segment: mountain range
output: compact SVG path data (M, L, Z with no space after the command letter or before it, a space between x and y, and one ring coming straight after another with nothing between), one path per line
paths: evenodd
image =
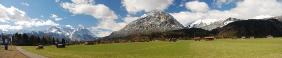
M223 20L215 19L202 19L198 20L187 26L186 27L181 24L174 18L170 14L163 11L158 10L154 10L154 11L147 12L144 16L141 17L136 20L131 22L128 24L123 28L117 31L112 32L110 35L99 39L100 40L117 40L115 39L122 40L138 40L136 41L152 40L152 38L167 38L178 37L176 38L183 37L198 37L198 36L202 37L206 36L227 37L240 37L244 36L251 37L249 36L260 37L264 37L268 35L278 36L282 36L282 16L278 16L274 17L257 19L246 19L230 18L232 17ZM43 31L39 31L23 32L21 33L26 33L32 35L42 36L46 35L51 36L57 38L65 38L74 41L86 41L97 40L98 38L86 28L82 27L72 28L73 27L56 26L52 26L47 29L47 30Z
M95 35L88 30L87 28L81 27L74 28L61 26L52 26L47 29L42 31L31 31L17 32L14 33L24 33L28 35L33 35L41 37L46 36L46 35L52 37L59 39L64 39L62 38L67 39L73 41L89 41L97 39ZM14 34L12 33L7 33L10 34Z
M224 20L212 19L200 20L196 21L187 27L192 28L201 28L207 30L212 30L216 28L222 27L232 22L243 20L244 19L230 18L232 17L229 18Z
M97 39L95 38L96 36L87 29L83 27L73 28L67 27L63 27L53 26L49 28L45 33L46 33L51 36L53 36L57 38L67 38L73 41L85 41L93 40Z
M234 37L240 37L244 36L249 37L253 36L256 37L265 37L270 35L273 36L282 36L282 16L273 17L256 19L246 19L230 18L232 17L223 20L215 19L204 19L196 21L193 23L185 27L182 25L169 14L162 11L152 11L147 13L146 12L146 16L144 16L130 23L125 27L118 31L113 32L112 34L106 37L102 38L102 39L110 41L122 41L126 40L133 41L137 41L158 40L166 40L164 39L159 39L162 38L167 38L165 39L174 38L179 38L183 39L185 36L185 38L200 37L211 36L227 38Z
M218 29L220 30L217 35L219 37L238 37L236 38L241 37L260 37L273 36L278 37L282 36L282 22L279 18L273 17L273 18L257 19L252 19L237 21L229 24L221 28Z

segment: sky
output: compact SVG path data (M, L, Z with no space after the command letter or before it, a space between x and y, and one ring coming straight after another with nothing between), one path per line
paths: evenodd
M132 21L133 21L144 15L147 12L154 10L161 10L166 12L173 16L177 20L182 24L186 26L198 20L203 20L207 21L214 20L222 20L226 19L230 17L244 19L257 18L261 18L277 16L282 16L282 4L281 0L0 0L0 31L4 32L17 31L36 31L45 30L51 26L70 27L74 28L83 27L87 28L98 37L108 36L111 32L120 30L122 28Z

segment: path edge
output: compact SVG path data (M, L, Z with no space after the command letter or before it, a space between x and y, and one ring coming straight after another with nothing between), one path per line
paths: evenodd
M23 49L21 48L23 47L17 46L16 45L16 49L20 52L26 56L30 58L49 58L41 55L36 54L26 51Z

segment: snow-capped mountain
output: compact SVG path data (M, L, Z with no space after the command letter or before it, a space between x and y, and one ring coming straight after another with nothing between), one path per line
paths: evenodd
M64 28L57 26L52 26L48 29L46 29L48 30L44 32L46 33L50 36L52 36L56 38L66 38L71 39L67 36L69 36L72 30L67 29L68 28ZM68 30L69 32L66 31ZM67 30L64 30L65 29Z
M241 20L243 19L231 18L227 18L229 19L222 20L210 19L204 20L200 20L196 21L189 26L187 27L192 28L201 28L207 30L211 30L217 28L222 27L232 22Z
M52 33L62 34L64 32L61 30L62 29L56 26L52 26L46 31Z
M136 20L131 22L123 28L121 30L114 32L110 35L110 37L112 36L117 37L121 37L130 35L135 34L145 34L155 32L161 32L173 30L183 29L185 27L181 24L169 14L162 11L156 10L153 11L149 12L145 15L140 18Z
M95 37L88 29L82 28L81 29L77 29L72 33L70 34L69 38L73 39L74 40L82 40L87 41L96 39L95 38Z
M23 31L9 32L5 32L7 34L11 34L18 33L22 34L24 33L29 35L33 35L37 36L42 37L46 35L52 37L60 39L64 39L63 38L68 40L75 41L84 41L95 40L96 38L96 36L92 33L86 28L85 28L82 26L74 28L70 27L62 26L51 26L45 30L36 31L32 31L28 30L29 31ZM1 31L0 29L0 32L4 33L4 31Z
M74 41L83 41L87 40L85 41L90 40L94 40L95 38L94 34L92 33L87 29L83 27L74 28L66 27L53 26L51 27L45 32L49 34L47 35L53 36L57 38L67 38Z
M189 25L190 28L200 28L211 24L217 21L220 21L216 19L200 19L202 20L198 20Z

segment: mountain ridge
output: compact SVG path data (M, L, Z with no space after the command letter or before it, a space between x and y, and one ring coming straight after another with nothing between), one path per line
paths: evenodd
M113 32L111 35L107 36L108 38L121 37L125 37L130 35L145 34L149 34L155 32L163 32L173 30L183 29L185 27L181 24L169 14L165 12L157 10L153 10L155 11L151 11L147 13L146 14L146 15L136 20L131 22L125 26L125 27L118 31Z

